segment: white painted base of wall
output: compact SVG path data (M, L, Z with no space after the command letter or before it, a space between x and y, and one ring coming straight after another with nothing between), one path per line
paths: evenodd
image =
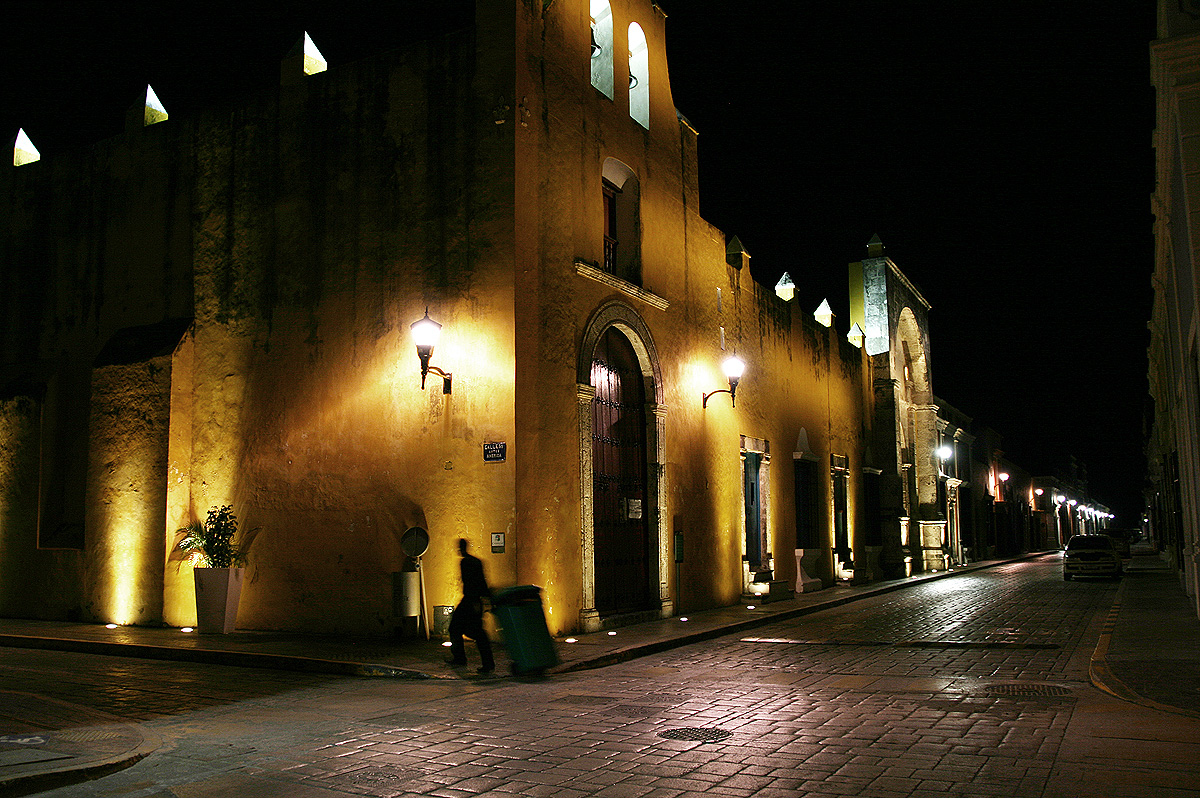
M805 567L813 568L817 562L817 558L823 554L823 550L809 549L795 549L795 553L797 568L796 593L802 593L820 591L824 586L821 579L810 576Z

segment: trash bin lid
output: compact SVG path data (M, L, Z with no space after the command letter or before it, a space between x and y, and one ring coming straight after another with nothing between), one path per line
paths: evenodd
M541 587L530 585L523 585L502 589L494 593L493 602L501 604L514 603L531 600L540 600Z

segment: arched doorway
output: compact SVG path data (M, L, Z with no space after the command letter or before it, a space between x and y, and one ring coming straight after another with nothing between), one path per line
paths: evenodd
M595 574L595 608L601 617L653 609L654 595L650 578L652 558L647 499L646 405L643 378L636 354L628 339L615 327L609 327L596 344L592 359L591 384L596 391L592 403L593 512Z
M615 616L640 617L669 617L674 612L668 584L669 554L663 489L664 463L663 437L666 410L662 403L661 370L650 330L636 310L618 299L599 306L585 327L578 355L577 379L580 473L580 517L582 584L580 627L585 631L595 631Z

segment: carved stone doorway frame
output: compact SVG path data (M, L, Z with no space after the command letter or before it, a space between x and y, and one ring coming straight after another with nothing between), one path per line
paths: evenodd
M670 563L665 501L665 466L664 437L666 408L662 401L663 393L660 362L648 325L634 308L620 300L612 300L600 306L592 315L585 328L578 355L577 388L581 506L580 527L582 555L582 600L580 614L580 628L584 631L596 631L601 628L602 620L596 607L596 585L593 488L592 407L596 392L591 383L591 363L596 346L609 327L616 327L629 341L636 355L645 382L646 408L647 491L650 529L656 540L658 582L659 586L658 617L668 618L675 612L668 581Z

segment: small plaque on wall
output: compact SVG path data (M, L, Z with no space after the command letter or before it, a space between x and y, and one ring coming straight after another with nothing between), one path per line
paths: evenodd
M483 458L484 462L505 462L506 458L506 442L485 442L483 445Z

